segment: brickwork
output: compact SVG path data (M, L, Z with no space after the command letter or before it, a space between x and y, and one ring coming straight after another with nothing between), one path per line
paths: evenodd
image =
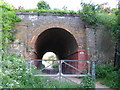
M36 55L33 53L36 52L35 48L35 44L39 36L44 32L49 29L50 30L52 30L52 28L59 28L64 30L74 37L74 38L77 43L77 49L75 49L76 51L69 53L69 55L67 53L66 59L80 59L78 53L74 55L72 54L78 51L76 50L82 49L86 49L89 56L89 60L92 55L95 55L96 51L98 52L96 55L100 57L97 59L103 59L104 57L104 60L101 60L101 62L105 60L106 56L108 57L110 56L109 60L110 59L114 56L113 55L111 52L112 50L113 52L113 48L110 49L110 52L106 51L108 50L108 49L106 45L109 43L109 47L112 46L111 42L109 38L110 35L108 33L108 36L104 30L106 28L98 27L98 29L96 33L92 27L86 27L85 23L83 22L82 18L78 17L80 16L76 14L72 16L68 14L63 15L65 16L55 15L51 13L46 13L34 12L26 11L28 12L22 11L21 12L17 12L17 15L23 20L20 22L16 23L15 28L19 32L16 32L20 34L16 34L16 38L19 38L24 44L25 50L27 45L28 49L28 53L30 50L32 54L31 56L35 58L36 58ZM78 64L79 63L69 63L74 66L74 65L79 68L80 68ZM70 40L68 40L69 43L66 43L66 46L67 44L69 47ZM103 44L104 39L108 41L107 44L105 41ZM105 48L101 48L104 43ZM62 37L64 40L66 36L62 36ZM102 33L106 34L104 35L100 34ZM105 38L101 37L104 36ZM42 42L44 40L43 38ZM69 56L70 54L72 56ZM50 34L45 34L48 35ZM57 50L56 48L55 50Z

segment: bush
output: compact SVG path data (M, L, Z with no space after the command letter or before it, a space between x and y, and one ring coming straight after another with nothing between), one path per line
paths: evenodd
M92 25L96 24L97 20L97 16L96 18L97 13L96 15L97 9L97 5L92 4L90 3L91 4L81 3L82 9L80 12L81 15L80 16L88 23Z
M22 20L18 17L17 16L15 12L14 10L13 12L14 8L14 7L10 5L9 5L6 3L2 1L0 3L0 8L1 6L3 11L2 14L2 31L3 29L2 36L2 41L5 41L3 42L2 43L2 47L3 45L2 49L5 50L8 44L9 43L14 40L15 40L15 38L13 34L15 33L15 30L12 29L12 27L15 23L16 22L20 21Z
M84 81L80 84L82 84L82 88L94 88L94 82L92 78L93 77L84 77L83 80Z
M39 1L37 5L38 9L43 9L47 10L50 9L49 3L48 5L45 1L40 1L40 3Z
M96 78L103 84L111 88L117 88L118 86L118 78L117 71L114 71L115 67L114 67L110 65L105 64L101 65L97 65L96 68Z
M11 54L7 53L3 55L2 62L2 72L0 73L2 78L1 81L2 81L2 85L0 85L0 88L78 88L80 87L72 83L64 82L57 80L52 79L47 77L36 77L30 74L29 68L27 71L25 63L24 58L20 56L16 56L15 54ZM7 58L6 56L7 54Z
M104 64L102 65L97 65L96 68L96 78L103 78L107 76L107 74L111 73L111 71L112 71L116 68L110 65L106 65Z
M119 12L119 10L117 11L116 9L116 12L110 13L109 13L102 8L101 9L101 5L96 5L92 3L87 3L89 4L83 3L81 3L82 9L79 13L80 13L80 17L82 17L84 21L91 25L97 26L102 25L104 25L106 28L107 31L108 29L111 33L112 37L116 39L116 41L119 40L120 34L119 35L120 31L120 24L119 26L120 19L119 21L120 16L118 12Z

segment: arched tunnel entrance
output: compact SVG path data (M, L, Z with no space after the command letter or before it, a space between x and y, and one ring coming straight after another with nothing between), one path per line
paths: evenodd
M73 35L68 31L64 29L60 28L52 28L48 29L42 32L38 37L35 43L35 51L37 55L37 59L42 59L43 55L47 52L54 52L57 56L59 60L64 59L74 59L78 60L77 59L75 56L71 57L70 56L77 52L78 48L78 45ZM43 64L41 62L37 62L36 66L37 66L38 69L42 67L40 67L41 65L39 64ZM66 67L67 69L67 66L64 66L63 64L64 69Z

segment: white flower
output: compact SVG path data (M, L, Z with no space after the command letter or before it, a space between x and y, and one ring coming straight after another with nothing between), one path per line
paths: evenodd
M10 88L11 87L15 84L9 84Z
M0 86L0 89L4 87Z
M6 70L5 73L9 73L10 72Z

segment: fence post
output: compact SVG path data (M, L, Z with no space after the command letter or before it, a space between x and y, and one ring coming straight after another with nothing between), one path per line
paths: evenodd
M63 78L62 77L62 63L61 62L63 61L59 60L59 79Z
M92 79L94 83L94 89L95 87L95 58L92 62Z

